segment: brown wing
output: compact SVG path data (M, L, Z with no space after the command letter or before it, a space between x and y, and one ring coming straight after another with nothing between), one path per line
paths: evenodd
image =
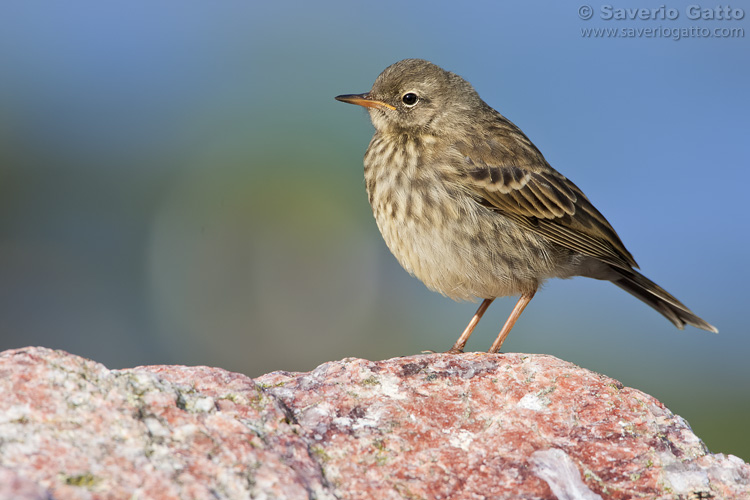
M503 119L495 129L494 139L480 143L466 141L455 144L455 148L463 157L465 162L464 179L485 205L502 212L506 216L566 248L595 258L621 268L628 269L638 266L610 224L590 202L577 186L553 169L524 134L511 123Z

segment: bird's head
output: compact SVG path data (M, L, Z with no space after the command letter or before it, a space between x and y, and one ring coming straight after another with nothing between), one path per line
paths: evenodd
M340 101L367 107L373 124L379 132L385 133L450 131L466 126L479 109L486 106L471 85L461 77L445 70L427 61L419 59L406 59L389 66L378 76L371 90L363 94L340 95L335 98Z

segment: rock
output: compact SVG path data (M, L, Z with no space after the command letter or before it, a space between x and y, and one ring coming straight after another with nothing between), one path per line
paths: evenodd
M244 499L480 499L484 498L591 499L657 498L674 500L750 498L750 466L732 455L710 454L685 421L651 397L608 378L547 355L502 354L420 355L377 362L355 359L327 363L308 373L274 372L255 379L211 367L154 366L111 371L93 361L41 347L0 352L0 499Z
M45 488L43 488L30 479L20 476L12 470L0 468L0 500L52 500Z

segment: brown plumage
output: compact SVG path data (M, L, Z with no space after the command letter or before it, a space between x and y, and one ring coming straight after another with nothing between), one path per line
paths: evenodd
M611 281L654 308L681 329L687 324L716 333L717 329L700 318L666 291L636 271L637 264L612 227L576 185L552 168L521 130L482 100L471 85L460 77L424 60L406 59L384 69L367 94L337 96L338 100L367 107L376 131L364 158L366 186L377 224L387 244L402 266L429 288L457 300L480 298L485 300L450 352L461 352L478 320L495 297L522 295L489 352L497 352L518 317L545 279L581 276Z

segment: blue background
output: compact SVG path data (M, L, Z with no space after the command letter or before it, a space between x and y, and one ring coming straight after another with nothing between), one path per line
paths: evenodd
M61 348L115 367L168 363L214 365L256 376L271 370L308 371L323 362L349 356L379 359L450 347L477 307L456 303L428 291L400 268L380 238L364 193L362 157L373 131L365 111L332 100L336 94L365 92L383 68L405 57L422 57L466 77L489 103L521 127L555 167L578 184L615 227L645 273L721 330L719 336L689 328L681 333L654 311L610 284L582 279L550 282L534 299L503 348L509 351L553 354L652 394L687 419L712 450L750 458L750 369L747 319L749 231L746 216L750 158L750 15L735 21L688 20L684 3L668 4L681 12L678 20L603 21L596 3L592 20L581 20L576 3L480 2L452 6L427 2L328 3L223 1L48 2L21 0L3 2L0 30L0 349L37 345ZM586 38L583 28L675 28L744 28L744 36L731 38ZM506 298L493 304L468 345L468 350L487 350L516 299ZM748 1L731 3L750 12Z

